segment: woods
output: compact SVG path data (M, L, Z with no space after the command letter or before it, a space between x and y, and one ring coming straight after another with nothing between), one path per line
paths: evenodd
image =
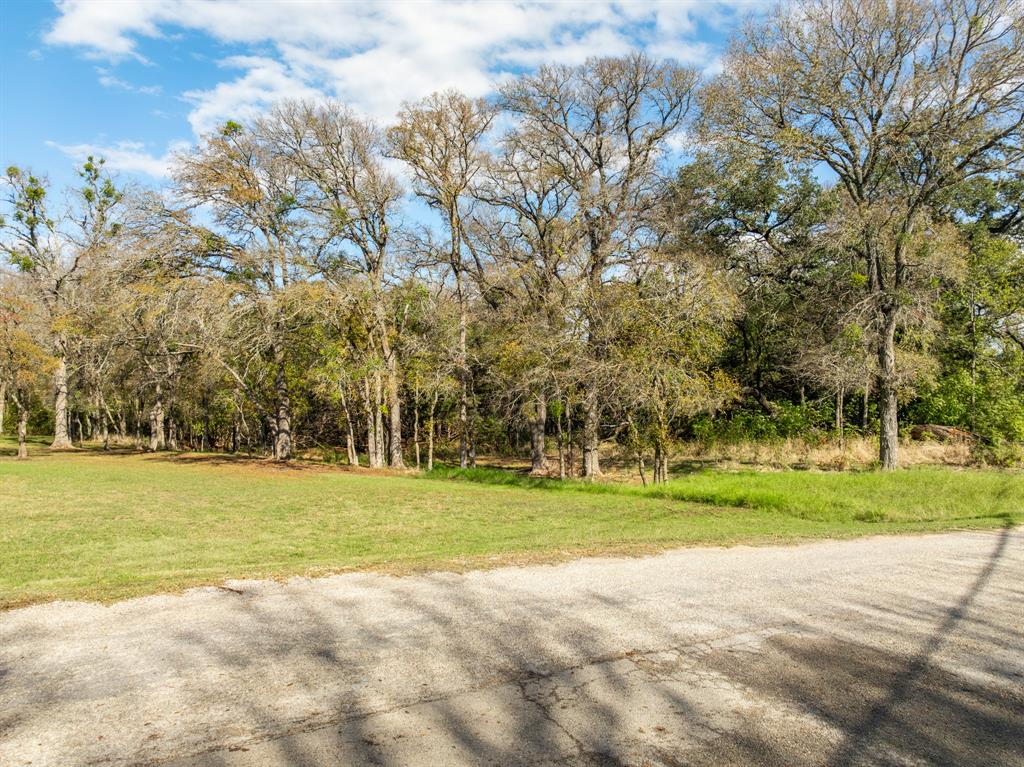
M246 451L285 461L310 450L374 468L432 468L438 454L469 468L481 453L528 453L535 475L599 477L602 445L617 444L645 481L667 482L672 445L678 440L878 434L880 467L898 467L900 426L925 422L960 428L1014 460L1024 435L1024 17L1014 0L805 0L784 5L743 29L715 76L639 53L538 69L506 81L493 101L446 90L407 105L385 126L334 102L285 101L252 122L229 122L175 159L171 187L156 191L118 182L99 157L83 163L78 187L63 193L27 167L7 168L0 245L8 260L0 279L0 426L51 434L58 450L83 441L134 441L148 449Z

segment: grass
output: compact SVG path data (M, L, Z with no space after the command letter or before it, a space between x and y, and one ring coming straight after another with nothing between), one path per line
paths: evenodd
M503 563L549 561L596 553L634 554L683 545L757 544L884 533L1006 526L1023 520L1024 476L1012 473L923 469L890 474L700 473L657 488L535 480L509 472L437 470L430 475L383 475L304 465L284 469L265 462L202 456L81 453L48 455L35 444L33 460L22 462L0 457L0 608L56 599L112 600L240 578L320 574L355 569L376 569L399 573L428 569L463 569Z
M862 522L971 524L975 521L1001 519L1012 522L1024 519L1024 473L922 467L898 472L814 472L704 471L688 474L664 485L643 487L635 485L552 480L493 469L435 469L429 476L483 484L540 489L572 493L609 494L650 499L655 498L778 513L784 516L840 525Z

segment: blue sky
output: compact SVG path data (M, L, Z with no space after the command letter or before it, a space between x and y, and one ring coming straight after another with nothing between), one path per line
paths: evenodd
M0 161L46 173L57 186L74 180L74 163L89 153L103 155L119 174L155 186L165 182L168 153L186 146L227 119L246 120L281 98L338 98L385 122L402 102L455 86L472 95L486 95L504 78L547 62L577 63L590 55L614 55L638 48L713 72L726 40L743 16L764 6L760 0L703 0L563 3L398 1L385 3L280 2L240 0L98 0L57 2L6 0L0 19L5 44L0 52Z

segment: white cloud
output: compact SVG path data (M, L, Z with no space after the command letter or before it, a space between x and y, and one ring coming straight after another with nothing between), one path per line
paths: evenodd
M137 86L118 77L109 68L96 67L99 82L103 87L117 90L121 90L138 93L146 95L158 95L161 91L161 86L157 85L151 86Z
M267 57L238 56L225 59L221 66L244 70L245 74L237 79L220 83L210 90L194 90L185 92L182 97L194 105L189 121L196 135L201 135L214 131L229 119L246 120L257 116L272 104L284 99L310 99L321 98L325 95L316 88L309 85L287 65Z
M391 117L403 100L413 100L440 89L456 86L471 95L485 95L507 71L532 68L543 62L577 63L592 55L616 55L636 47L703 67L714 59L714 51L696 39L698 23L720 27L745 8L763 4L763 0L726 0L550 2L403 0L379 3L225 0L61 0L58 19L44 37L47 42L78 47L89 55L117 60L127 57L143 58L138 49L143 39L166 39L184 30L198 31L226 44L260 46L260 56L234 56L220 65L241 70L241 75L208 89L187 91L183 96L194 106L189 121L198 135L229 119L247 119L281 98L335 96L369 115L384 119ZM110 88L122 83L111 76Z
M47 140L47 145L57 149L77 162L82 162L89 156L105 158L107 167L113 170L128 173L139 173L159 179L169 178L174 153L187 149L191 142L181 140L171 143L163 155L157 156L147 150L145 144L138 142L123 141L108 145L86 143L67 145Z

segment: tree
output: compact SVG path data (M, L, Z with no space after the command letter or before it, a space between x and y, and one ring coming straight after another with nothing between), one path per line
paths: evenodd
M497 113L484 99L471 99L457 91L449 90L403 106L398 115L398 122L388 132L389 152L406 163L412 171L414 193L440 213L449 236L449 246L446 260L455 282L455 292L460 308L459 350L460 400L459 411L460 431L459 444L460 464L464 468L468 465L469 411L469 372L466 347L468 315L467 274L473 271L472 255L466 252L471 243L465 233L464 218L472 187L488 159L480 144Z
M386 286L393 269L391 248L397 229L397 219L402 190L397 178L384 165L384 135L374 122L357 117L350 109L333 102L317 105L299 102L284 102L260 123L261 130L273 138L280 156L287 161L292 176L301 180L297 200L316 227L310 255L321 273L332 279L359 274L368 292L366 325L371 331L370 341L379 353L386 370L386 405L390 436L389 451L390 465L403 469L401 402L401 371L396 342L404 316L403 307L389 305Z
M898 466L898 387L897 336L908 300L930 277L939 254L926 247L933 221L931 208L941 194L971 178L997 174L1020 166L1024 153L1020 136L1024 122L1024 18L1013 0L800 0L774 10L763 23L750 24L726 57L724 72L706 92L706 135L725 142L737 142L798 161L818 163L833 174L848 204L850 247L862 263L865 299L873 308L873 331L877 351L881 465L887 470Z
M778 409L770 398L786 390L788 370L807 345L800 342L811 333L836 334L850 303L836 300L848 283L841 257L829 248L829 221L835 209L834 195L821 187L809 167L788 165L777 157L767 156L740 146L727 145L714 152L699 152L693 162L681 168L669 191L667 214L674 236L692 251L710 253L727 274L739 301L739 309L729 317L733 326L721 362L742 384L745 394L772 418ZM808 315L808 309L821 320L816 324Z
M703 412L715 412L739 394L735 382L715 367L723 339L722 328L733 306L731 291L711 265L686 252L657 251L634 265L633 280L616 283L605 295L602 345L607 349L609 385L614 393L615 411L627 429L628 441L636 454L643 481L643 446L650 445L654 451L654 483L669 481L669 451L673 425Z
M618 267L627 262L638 240L644 239L646 214L657 203L661 161L666 154L668 138L681 126L692 106L697 80L697 72L668 61L655 61L641 53L619 58L593 58L578 67L546 66L510 82L501 89L502 106L520 120L524 131L536 142L547 164L556 169L573 190L573 208L582 230L579 267L581 276L580 307L589 336L588 357L595 375L584 386L584 474L591 479L600 474L599 453L602 395L598 381L603 352L596 340L601 336L601 292Z
M72 192L68 206L59 216L50 212L47 202L48 186L46 180L13 165L7 169L7 192L4 202L11 213L0 217L0 248L20 272L24 274L48 320L53 355L56 360L54 371L54 437L51 447L55 449L71 448L68 426L68 383L70 346L75 327L74 296L77 285L84 273L110 249L124 229L120 217L124 196L104 170L104 161L90 156L79 171L84 186Z
M178 158L175 179L179 192L193 204L210 206L219 232L200 235L202 248L197 255L207 270L225 275L236 289L243 317L252 332L246 333L249 350L272 366L273 402L267 414L271 427L274 457L283 461L291 459L293 450L291 396L287 385L292 333L303 324L304 315L296 311L297 295L312 269L309 254L304 247L307 223L298 204L299 184L289 158L283 155L275 134L262 122L248 128L231 120L217 133L207 136L202 144ZM241 379L237 367L231 367L234 377Z
M491 308L490 333L494 338L492 356L513 412L521 411L528 424L531 441L531 472L544 475L548 470L545 447L548 400L556 393L558 378L571 377L580 371L572 362L579 349L572 331L570 308L580 284L573 256L580 244L581 230L574 218L573 190L562 173L545 159L545 145L529 132L519 129L506 133L475 195L489 207L490 216L477 216L473 228L478 250L490 268L481 271L481 290Z
M30 296L26 296L11 279L0 280L0 379L9 393L17 415L17 459L28 459L26 440L30 406L37 393L44 387L45 375L54 365L55 361L46 351L39 337L44 323L35 311L37 307Z

